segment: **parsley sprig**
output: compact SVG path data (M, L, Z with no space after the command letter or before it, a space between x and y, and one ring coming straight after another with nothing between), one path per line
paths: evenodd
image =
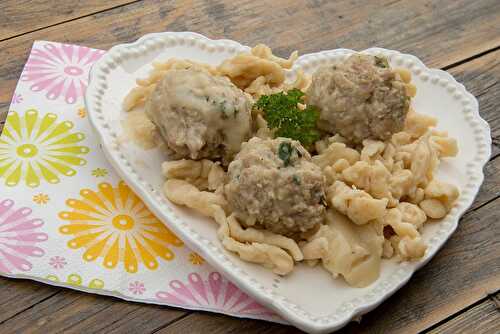
M298 89L291 89L286 94L282 92L274 94L261 96L254 107L264 111L264 117L268 123L268 126L272 129L276 129L276 136L281 137L285 137L300 141L304 146L309 147L321 137L316 127L316 123L319 117L319 112L315 106L308 106L303 110L298 109L298 103L302 103L303 92Z
M293 152L293 148L290 142L281 142L278 149L278 154L279 158L283 161L285 167L289 166L291 163L291 157Z

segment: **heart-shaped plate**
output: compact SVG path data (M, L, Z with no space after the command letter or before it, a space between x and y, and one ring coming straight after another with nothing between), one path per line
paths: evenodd
M121 140L123 132L122 120L127 116L122 106L123 99L135 84L135 79L146 77L153 61L165 61L172 57L190 59L215 65L236 54L251 49L232 40L211 40L199 34L188 32L166 32L145 35L134 43L114 46L92 68L85 100L91 122L100 138L105 155L118 172L144 201L151 210L191 248L203 256L209 263L222 272L240 288L264 305L275 311L293 325L311 333L326 333L342 327L353 318L373 309L406 283L415 271L429 261L455 230L460 217L472 203L484 178L482 170L491 153L491 141L489 125L479 116L477 100L449 74L441 70L429 69L417 57L376 47L361 52L386 56L392 66L407 68L412 72L412 79L417 88L417 95L412 101L415 111L439 118L438 129L449 131L449 135L457 139L460 151L457 157L441 162L437 174L439 179L453 183L461 188L461 194L455 206L447 216L439 222L427 224L423 230L423 237L429 246L426 255L420 261L398 263L393 260L383 260L381 275L376 282L365 288L351 288L341 279L335 279L319 266L312 268L305 265L298 265L292 274L286 277L280 277L259 266L244 262L223 248L216 236L216 224L211 220L169 202L162 193L163 178L161 174L161 164L166 158L159 149L144 150L130 142L124 144ZM299 68L310 74L319 66L345 57L356 51L344 49L336 49L301 56L287 73L287 80L292 80Z

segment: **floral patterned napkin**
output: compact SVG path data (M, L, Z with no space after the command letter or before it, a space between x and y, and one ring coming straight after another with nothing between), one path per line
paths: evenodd
M0 275L31 279L49 284L136 301L218 312L238 316L282 322L280 318L257 303L211 267L197 254L193 252L149 211L138 196L118 177L106 160L87 119L83 98L91 65L103 55L103 51L80 46L38 41L34 44L12 99L9 113L0 140Z

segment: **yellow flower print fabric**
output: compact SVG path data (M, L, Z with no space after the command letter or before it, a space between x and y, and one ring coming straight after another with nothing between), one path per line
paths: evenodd
M65 282L67 284L73 286L84 286L82 277L80 275L76 274L70 274L67 278ZM98 279L93 279L88 283L88 287L94 289L103 289L104 287L104 283L102 280ZM46 279L55 282L61 282L61 281L57 275L51 274L46 276Z
M5 185L14 187L23 181L28 187L38 187L42 180L52 184L59 183L62 176L74 176L78 167L86 164L86 160L82 157L91 151L80 143L86 138L82 132L72 132L73 123L69 121L58 121L58 116L53 113L47 113L41 116L36 109L30 109L21 115L14 111L9 112L0 140L0 178L4 179Z
M50 200L50 198L47 194L41 193L40 193L33 196L33 202L37 203L35 204L43 205L47 204Z
M83 259L87 261L94 261L98 258L102 258L102 265L107 268L112 269L121 264L126 271L132 273L137 272L140 264L151 270L158 269L158 259L169 261L175 258L170 246L180 247L184 244L162 223L154 216L135 193L123 182L119 182L116 188L110 184L103 182L98 185L98 190L86 189L80 190L80 199L68 199L65 204L73 210L59 212L59 218L70 223L59 228L60 233L74 236L68 243L69 248L74 249L84 248Z
M205 262L203 258L201 256L194 252L191 252L189 255L189 261L194 265L201 265Z

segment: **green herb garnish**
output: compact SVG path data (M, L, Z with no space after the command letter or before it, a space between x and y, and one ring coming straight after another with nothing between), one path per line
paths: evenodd
M296 175L293 175L292 179L293 181L296 185L300 185L301 184L300 179L300 177Z
M306 147L311 145L320 138L319 132L316 128L316 123L319 117L319 112L315 106L307 106L304 110L300 110L297 104L302 102L303 92L298 89L294 89L287 92L286 94L282 92L270 95L261 96L254 107L264 112L264 117L268 123L268 126L272 129L276 129L276 136L281 137L285 137L300 141Z
M286 167L291 164L291 163L290 159L293 152L293 150L292 146L290 142L281 142L278 149L278 154L279 158L283 161L285 167Z
M219 102L219 109L221 112L221 118L223 119L227 119L228 117L227 111L228 111L226 107L226 100L221 100L223 101Z
M221 100L223 101L219 102L219 107L221 112L225 112L226 110L226 102L225 100Z
M389 68L389 64L387 58L382 56L374 56L375 60L375 65L382 68Z

